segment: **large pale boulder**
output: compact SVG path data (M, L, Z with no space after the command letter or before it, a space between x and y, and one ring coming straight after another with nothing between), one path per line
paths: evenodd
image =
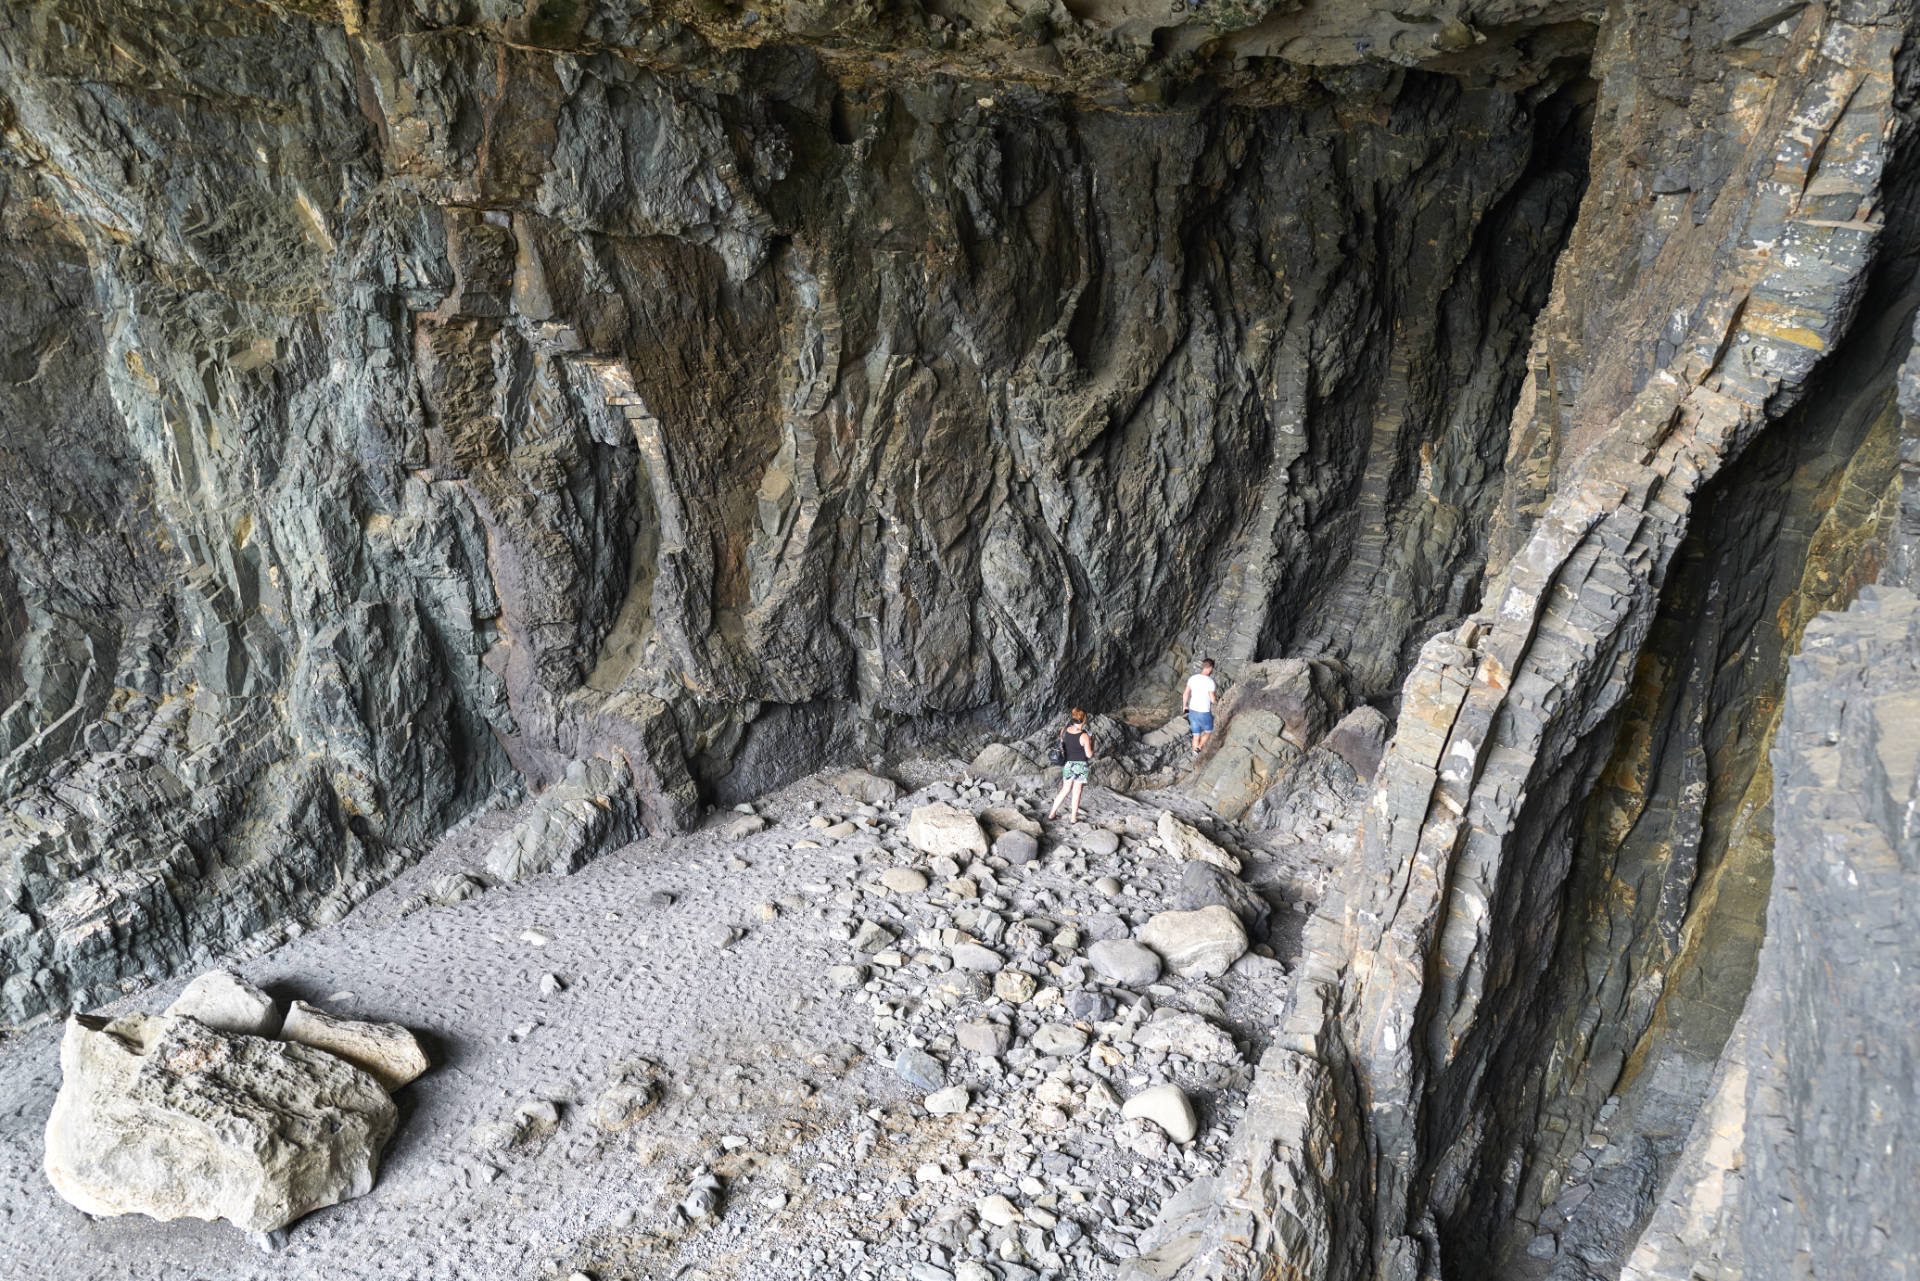
M205 1026L237 1035L272 1036L278 1024L274 999L251 983L228 971L215 969L207 972L194 979L165 1011L167 1015L190 1017Z
M287 1014L281 1034L286 1040L298 1042L333 1054L369 1072L390 1092L421 1076L430 1064L414 1033L399 1024L345 1019L296 999Z
M1162 846L1172 858L1179 862L1196 861L1208 863L1237 875L1242 870L1239 859L1213 842L1194 827L1180 820L1169 811L1162 811L1155 830Z
M900 785L892 779L863 770L851 769L841 773L833 781L833 787L842 794L866 804L878 806L891 804L901 793Z
M96 1217L141 1212L157 1219L224 1218L249 1231L270 1232L316 1209L365 1194L373 1187L382 1148L396 1125L396 1107L375 1077L334 1055L303 1045L222 1032L185 1017L133 1015L110 1022L79 1016L69 1019L61 1050L63 1081L47 1125L44 1170L59 1195Z
M1139 940L1162 957L1170 969L1183 977L1219 977L1249 949L1248 937L1238 918L1228 908L1216 905L1193 911L1173 911L1156 914L1139 931Z
M931 856L968 857L984 857L990 847L985 832L972 814L945 803L935 803L915 808L910 817L906 832L907 839L918 849Z

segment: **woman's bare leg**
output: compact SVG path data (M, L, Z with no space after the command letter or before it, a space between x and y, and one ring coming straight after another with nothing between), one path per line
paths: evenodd
M1084 784L1081 780L1076 779L1071 782L1071 822L1079 823L1079 812L1081 796Z
M1054 818L1074 785L1073 780L1063 780L1062 785L1051 806L1048 815L1049 820Z

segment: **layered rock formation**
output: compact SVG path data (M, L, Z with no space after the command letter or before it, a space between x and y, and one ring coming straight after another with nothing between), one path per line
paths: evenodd
M1834 899L1770 911L1776 779L1816 777L1835 734L1886 774L1828 805L1802 790L1780 828L1805 859L1834 824L1901 805L1899 733L1792 695L1778 769L1767 763L1788 662L1806 634L1855 656L1800 680L1904 697L1896 595L1853 623L1812 622L1901 558L1895 376L1914 312L1911 6L1441 4L1392 13L1344 3L771 5L345 0L338 4L76 0L0 10L0 281L28 300L1 317L0 447L22 482L0 499L0 1019L15 1022L111 995L282 923L337 911L488 794L551 789L497 849L500 878L565 869L641 829L668 830L817 765L986 729L1031 732L1064 703L1159 706L1200 651L1256 676L1189 789L1299 841L1346 836L1311 800L1373 790L1341 884L1319 905L1298 983L1231 1164L1191 1223L1169 1225L1163 1274L1322 1278L1605 1273L1623 1266L1673 1169L1683 1171L1633 1267L1678 1277L1797 1163L1840 1168L1765 1125L1766 1104L1830 1079L1805 1030ZM1683 1117L1706 1102L1725 1136L1744 1107L1772 1163L1722 1196L1731 1149L1646 1145L1579 1207L1563 1197L1603 1107L1617 1128L1656 1104ZM1774 1223L1717 1255L1729 1275L1776 1275L1782 1249L1853 1249L1857 1231ZM1750 1060L1782 1028L1792 1053L1762 1081ZM1872 1091L1839 1085L1848 1125Z
M701 797L729 803L832 757L908 744L959 724L1029 727L1064 702L1164 679L1193 650L1246 659L1297 642L1350 664L1363 691L1384 695L1423 632L1473 603L1523 349L1583 178L1583 89L1574 63L1522 91L1371 64L1251 87L1186 80L1175 104L1125 112L1086 104L1091 72L1041 88L906 74L840 80L798 47L724 48L658 22L612 48L604 21L491 25L471 6L351 6L341 15L204 0L194 6L28 5L5 12L8 259L44 301L15 317L12 434L61 515L11 509L4 533L10 693L4 818L6 1018L87 1002L363 887L484 794L521 777L537 789L598 756L624 779L610 833L684 824ZM103 444L41 452L44 423Z

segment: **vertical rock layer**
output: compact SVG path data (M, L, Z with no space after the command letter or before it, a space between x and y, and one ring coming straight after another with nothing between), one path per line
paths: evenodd
M1892 519L1891 376L1911 314L1909 11L1865 6L1774 12L1626 7L1601 28L1593 176L1530 355L1531 376L1515 415L1486 608L1427 645L1404 687L1397 735L1380 772L1352 875L1312 922L1302 982L1262 1070L1261 1096L1182 1277L1544 1275L1524 1251L1608 1092L1687 1057L1675 1097L1696 1105L1754 971L1771 849L1764 760L1785 660L1812 614L1858 590ZM1565 1276L1619 1265L1673 1156L1648 1150L1640 1198Z

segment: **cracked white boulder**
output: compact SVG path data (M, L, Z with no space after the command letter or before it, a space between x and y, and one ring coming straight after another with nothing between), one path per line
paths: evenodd
M1197 828L1178 819L1169 811L1163 811L1157 823L1156 833L1161 843L1171 857L1180 862L1198 861L1215 865L1237 876L1241 870L1241 861L1201 833Z
M274 999L246 980L228 971L216 969L207 972L194 979L165 1011L167 1015L190 1017L205 1026L237 1035L272 1036L278 1024Z
M247 1231L271 1232L316 1209L366 1194L374 1184L381 1150L396 1126L396 1107L374 1076L332 1054L303 1045L221 1032L189 1018L136 1014L110 1022L79 1016L69 1019L61 1050L63 1081L47 1125L44 1170L57 1193L80 1210L98 1217L140 1212L157 1219L227 1219Z

